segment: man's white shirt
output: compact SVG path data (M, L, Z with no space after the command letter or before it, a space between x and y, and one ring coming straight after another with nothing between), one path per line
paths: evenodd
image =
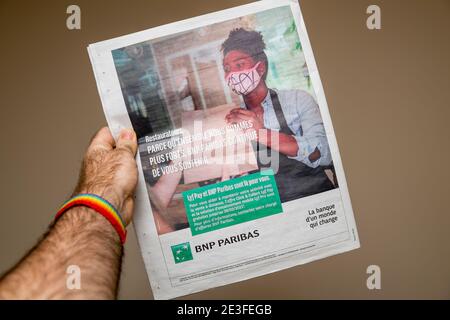
M318 105L310 94L301 90L275 90L278 96L279 101L288 126L294 134L292 136L296 139L298 146L298 152L296 156L290 158L300 161L310 167L313 167L330 165L332 161L331 155L322 119ZM263 117L265 129L280 131L280 126L273 105L269 90L265 99L261 104L264 111ZM314 152L316 148L320 151L321 157L312 163L309 159L309 155ZM243 102L240 107L247 108Z

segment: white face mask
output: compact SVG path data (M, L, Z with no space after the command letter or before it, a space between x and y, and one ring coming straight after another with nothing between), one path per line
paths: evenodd
M241 71L231 73L226 77L226 81L231 90L237 94L246 95L253 91L258 85L261 80L260 76L256 69L260 64L262 62L258 62L253 68Z

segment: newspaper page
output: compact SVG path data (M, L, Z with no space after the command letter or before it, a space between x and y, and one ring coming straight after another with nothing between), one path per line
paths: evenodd
M139 148L138 157L139 181L136 193L136 208L133 222L155 299L169 299L281 270L358 248L359 241L341 160L325 96L298 2L290 0L265 0L177 22L90 45L88 49L104 111L110 128L115 138L122 127L132 127L137 132Z

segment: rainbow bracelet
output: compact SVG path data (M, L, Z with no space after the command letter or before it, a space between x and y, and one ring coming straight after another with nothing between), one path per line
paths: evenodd
M91 208L104 217L110 222L115 229L119 235L122 244L124 244L126 239L126 234L127 234L124 221L118 212L111 203L99 196L94 194L79 194L66 201L57 213L55 217L55 222L69 209L76 206L85 206Z

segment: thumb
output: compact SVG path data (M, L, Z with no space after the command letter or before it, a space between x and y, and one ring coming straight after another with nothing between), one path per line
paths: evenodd
M135 132L131 129L122 129L119 135L118 141L117 141L116 145L116 149L122 149L130 152L134 156L136 155L137 149L137 138Z

